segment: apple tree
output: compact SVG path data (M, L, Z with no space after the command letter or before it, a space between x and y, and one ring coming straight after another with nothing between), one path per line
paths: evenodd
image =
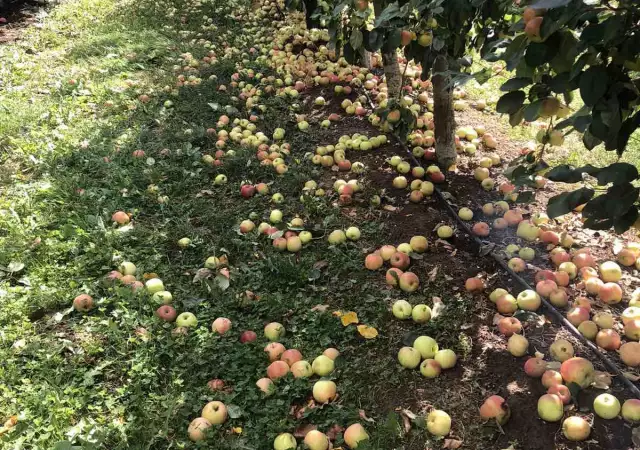
M333 44L342 49L347 60L355 61L361 49L371 52L380 52L390 98L382 117L401 107L400 97L403 83L402 71L398 63L397 53L400 48L408 62L413 61L422 68L421 79L426 80L432 77L437 161L446 168L456 161L455 140L455 124L453 108L453 86L474 78L482 82L489 78L489 69L470 74L471 61L468 51L473 48L479 50L492 45L503 31L508 29L510 25L502 20L503 11L512 4L511 0L417 0L395 1L376 0L371 4L365 0L335 0L329 14L322 17L328 25ZM413 124L403 124L402 130L410 130ZM414 118L411 114L402 113L403 123L405 117Z
M620 159L627 149L640 123L640 3L636 0L601 1L585 0L537 0L504 16L501 21L510 25L508 34L493 42L483 56L490 61L502 60L515 75L501 86L503 93L497 104L497 111L508 115L513 127L524 122L544 121L545 127L537 133L538 146L535 151L524 155L509 168L508 174L521 192L526 193L537 173L549 169L543 158L549 147L562 145L569 133L581 133L583 145L589 150L601 145L608 151L615 151ZM552 197L547 206L548 215L553 218L568 213L581 206L585 226L594 229L611 229L621 233L638 222L639 174L635 165L619 161L606 167L558 165L545 174L550 180L571 183L583 182L581 188Z

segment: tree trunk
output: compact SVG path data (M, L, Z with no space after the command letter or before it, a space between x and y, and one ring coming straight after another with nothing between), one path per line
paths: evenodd
M305 16L305 20L307 29L310 30L313 28L319 28L319 24L318 20L311 17L313 13L314 13L318 6L318 0L305 0L303 1Z
M367 51L364 47L359 48L360 54L361 67L371 70L372 66L371 57L371 52Z
M402 77L397 59L397 55L395 50L388 52L382 52L382 59L383 67L387 84L389 98L395 97L399 96L402 85ZM383 0L374 0L374 12L376 17L380 16L387 2Z
M436 144L436 155L438 163L446 170L456 162L457 156L455 145L455 119L454 115L452 90L450 86L450 77L435 74L448 71L448 63L445 56L438 56L434 63L433 70L434 76L432 77L433 85L434 111L435 136Z

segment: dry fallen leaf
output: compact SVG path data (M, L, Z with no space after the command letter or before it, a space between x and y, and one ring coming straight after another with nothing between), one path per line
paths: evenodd
M612 375L607 372L595 371L593 387L605 390L609 388L612 382Z
M446 308L445 305L439 297L432 297L433 305L431 309L431 319L434 319L441 315L445 308Z
M378 336L378 332L376 328L365 325L358 325L357 328L359 333L366 339L373 339L377 337Z
M325 305L319 304L310 309L312 310L310 311L319 312L326 312L329 307L329 305L323 304Z
M640 380L640 376L637 375L637 374L630 372L623 372L623 375L628 379L635 382L639 380Z
M360 418L368 422L374 423L375 422L374 419L367 417L365 411L363 410L359 410L359 414Z
M428 276L428 283L434 282L437 276L438 270L439 270L439 266L436 265L429 273Z
M391 205L385 205L384 204L383 209L387 211L393 212L397 210L397 207L395 207Z
M148 280L154 278L158 278L158 275L155 273L144 273L143 275L143 279L146 280Z
M461 447L463 442L464 441L453 439L445 439L444 442L443 449L457 449Z
M416 415L412 412L410 410L399 408L401 409L397 409L398 412L401 417L403 422L403 426L405 433L408 433L411 429L411 427L412 421L416 419Z
M311 424L306 424L300 426L295 429L294 433L293 433L295 437L300 438L301 438L305 437L307 433L313 430L317 430L317 427Z
M359 322L358 317L356 313L352 311L348 311L350 312L344 313L341 317L341 322L345 327L351 324L356 324Z
M233 427L232 429L233 433L237 434L241 434L243 430L242 427Z
M335 440L338 434L344 431L344 427L343 427L339 425L335 424L326 432L327 437L331 440ZM333 450L337 450L339 449L335 449Z
M344 314L343 313L341 310L337 310L333 312L332 315L336 317L340 317Z
M498 313L496 313L493 318L493 325L497 325L502 318L506 317Z

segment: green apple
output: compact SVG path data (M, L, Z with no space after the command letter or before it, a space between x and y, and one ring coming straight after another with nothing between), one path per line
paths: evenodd
M431 310L429 306L424 304L419 304L414 306L412 310L412 317L415 323L425 323L429 321L431 317Z
M170 304L172 301L172 295L170 292L166 291L159 291L155 293L154 293L152 297L152 300L157 304Z
M621 410L621 406L619 400L614 396L610 394L604 393L599 395L594 399L593 406L595 413L600 417L604 419L612 419L619 415Z
M304 244L305 244L311 241L313 236L312 237L312 233L308 231L301 231L299 235L300 241Z
M412 347L402 347L398 353L398 360L403 368L408 368L413 369L419 366L421 360L421 356L419 351Z
M314 359L312 365L312 369L315 374L319 376L326 376L333 372L334 368L334 361L330 358L324 355L321 355Z
M121 263L119 267L119 272L120 272L124 275L135 275L137 269L135 265L133 263L124 261L126 262Z
M220 174L216 176L214 180L214 185L221 185L226 184L228 180L226 175L222 174Z
M158 292L166 290L165 289L162 281L158 278L153 278L148 280L147 280L145 284L147 290L150 294L154 294Z
M445 412L441 410L432 410L428 415L426 419L427 430L432 434L436 436L445 436L450 433L451 425L452 420L450 416Z
M415 339L413 343L413 347L420 352L422 358L425 359L434 358L439 349L437 342L432 338L428 336L420 336Z
M457 361L457 356L452 350L448 349L444 349L442 350L438 350L433 358L441 365L442 369L447 369L451 368L455 366Z
M220 263L219 259L215 256L211 256L210 258L209 256L205 262L205 268L211 269L215 269L219 267Z
M191 240L191 239L184 237L186 238L181 238L177 243L180 248L186 248L190 246L192 241Z
M292 434L288 433L282 433L275 438L273 445L274 450L295 450L297 447L297 442L295 438Z
M275 322L271 322L265 326L264 331L264 335L269 341L276 342L280 340L284 336L286 332L285 328L282 324Z
M346 236L344 232L345 231L339 230L333 230L328 237L328 241L331 245L335 245L340 244L346 242Z
M187 312L183 312L177 316L175 324L179 327L184 327L188 328L197 326L198 322L196 317L193 313Z
M361 234L360 230L356 227L351 226L347 229L345 234L348 239L352 241L356 241L360 239L361 235Z
M557 394L544 394L539 399L537 408L539 417L548 422L556 422L562 419L564 412L563 402Z
M408 301L404 300L399 300L393 303L392 309L393 315L397 318L403 320L408 319L412 314L412 306Z
M281 211L276 209L277 210L272 210L270 214L270 222L276 224L274 223L279 223L282 221L283 215Z
M279 193L276 193L272 195L272 202L278 204L282 203L284 201L284 197L283 195Z

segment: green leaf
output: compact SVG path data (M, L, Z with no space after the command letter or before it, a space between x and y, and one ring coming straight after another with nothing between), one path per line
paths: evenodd
M524 108L520 108L516 113L510 114L509 118L509 122L512 127L514 127L522 123L522 122L524 118Z
M625 214L619 217L614 219L613 223L614 231L619 234L621 234L628 230L631 226L635 223L639 216L638 209L635 205L632 205Z
M521 78L514 78L509 80L500 86L500 90L506 92L515 91L530 85L532 83L532 79L527 77L523 77Z
M382 47L382 52L389 52L393 51L399 47L401 43L401 29L392 29L386 37L386 38Z
M549 199L547 206L547 213L550 218L555 218L571 212L578 206L585 203L591 199L594 194L594 190L584 187L571 192L564 192Z
M583 143L588 150L591 150L602 143L602 141L591 133L589 129L588 129L584 132L583 137Z
M546 175L548 179L555 182L576 183L582 181L582 174L585 173L594 176L598 173L600 169L591 165L587 165L579 168L576 168L570 165L560 165L549 171Z
M638 170L634 165L627 163L614 163L601 169L597 175L598 183L601 186L613 183L614 185L628 183L632 182L638 179L639 174Z
M534 42L529 45L525 53L525 60L528 65L532 67L538 67L552 60L556 55L558 51L558 47L556 43L550 42Z
M580 75L579 86L581 96L585 104L589 106L594 106L604 95L608 89L608 76L605 68L600 66L592 66L585 71Z
M524 191L522 192L518 192L516 198L515 203L520 204L531 203L535 198L535 193L532 191Z
M367 50L371 52L375 52L381 49L384 43L384 33L380 30L374 29L369 32L364 33L364 45Z
M231 404L227 406L227 411L228 415L231 419L235 419L243 416L244 412L240 406L232 404Z
M530 5L531 8L538 9L552 9L561 7L565 6L569 4L571 0L540 0Z
M526 97L523 91L518 90L503 95L498 101L496 105L496 110L498 113L509 114L514 114L520 109L523 104Z
M540 116L543 100L539 99L531 103L525 107L523 114L525 120L529 122L533 122Z
M397 2L395 2L388 5L375 20L374 25L375 27L379 27L386 22L391 20L402 15L402 12Z
M354 50L358 50L362 45L363 41L363 36L362 32L358 29L356 29L352 31L350 38L350 43L352 47Z
M21 271L24 269L25 265L21 262L16 261L12 261L8 264L7 268L8 272L12 273L16 273Z

